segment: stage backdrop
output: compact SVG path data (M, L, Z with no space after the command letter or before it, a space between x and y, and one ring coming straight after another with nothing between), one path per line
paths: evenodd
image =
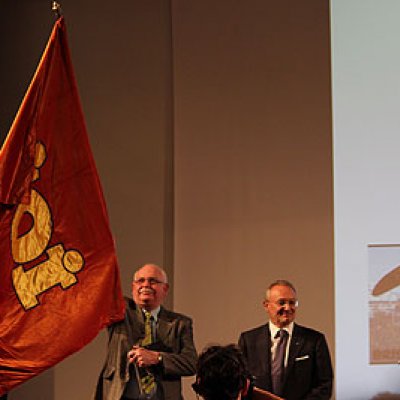
M332 0L332 33L333 89L335 228L336 346L336 366L337 398L345 400L392 399L400 397L399 361L400 357L400 275L399 271L400 259L399 247L400 239L400 159L399 155L400 143L400 27L398 22L400 3L396 1L351 0L341 1Z
M104 0L71 0L63 4L69 35L72 55L92 148L104 189L117 248L124 292L129 295L131 273L140 263L151 261L165 265L170 275L172 287L169 304L193 317L196 343L199 349L212 342L225 343L238 340L239 332L266 321L262 305L265 287L271 280L282 277L291 279L298 289L300 298L299 321L324 331L334 355L333 246L329 0L308 0L304 2L279 2L275 0L221 1L153 0L122 0L117 3ZM0 5L0 79L2 115L2 133L6 130L21 99L49 34L52 21L49 0L1 0ZM106 336L105 331L97 340L38 379L21 386L11 394L10 400L89 400L104 359ZM193 393L188 390L187 400L195 399Z

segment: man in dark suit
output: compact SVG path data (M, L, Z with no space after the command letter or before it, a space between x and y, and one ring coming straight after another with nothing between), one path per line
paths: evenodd
M159 400L177 400L182 399L181 388L181 377L194 375L197 359L197 355L193 340L192 325L191 319L183 315L167 310L161 305L167 294L168 290L167 276L164 270L154 264L146 264L135 273L132 285L133 300L127 298L126 319L109 327L109 343L106 361L100 376L95 396L95 400L136 400L145 398Z
M255 386L274 393L287 400L326 400L330 399L332 392L333 373L329 351L324 335L317 331L294 323L298 302L295 288L289 281L279 280L269 285L263 305L269 316L269 322L257 328L242 333L239 340L239 345L244 355L248 368L254 379Z

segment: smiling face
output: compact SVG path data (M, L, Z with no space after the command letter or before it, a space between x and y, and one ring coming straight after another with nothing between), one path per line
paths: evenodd
M169 286L167 282L167 278L165 272L157 266L152 264L146 264L135 273L133 282L132 283L132 295L135 302L140 307L150 311L160 306L167 295Z
M263 304L269 316L271 322L277 327L282 328L287 326L295 320L296 311L297 307L297 299L296 292L289 286L281 285L277 285L270 288L267 292L267 298L265 299Z

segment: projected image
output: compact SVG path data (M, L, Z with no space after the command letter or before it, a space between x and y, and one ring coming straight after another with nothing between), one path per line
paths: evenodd
M398 364L400 360L400 253L400 244L375 245L371 244L368 247L369 273L369 310L370 364Z

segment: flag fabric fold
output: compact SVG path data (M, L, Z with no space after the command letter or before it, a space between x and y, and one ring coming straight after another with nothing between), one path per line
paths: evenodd
M38 67L0 153L0 395L49 368L90 342L103 327L124 318L124 306L113 238L110 229L105 202L90 147L74 74L67 40L65 22L61 16L56 22Z

